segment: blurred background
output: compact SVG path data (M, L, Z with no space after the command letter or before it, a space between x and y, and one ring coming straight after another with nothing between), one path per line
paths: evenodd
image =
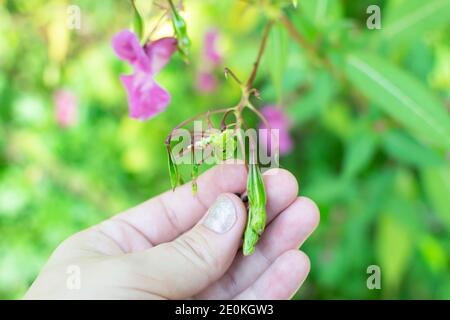
M129 118L125 92L118 77L132 70L115 56L111 46L111 37L117 32L132 25L133 13L129 1L0 0L0 299L21 298L56 246L68 236L169 189L164 140L170 129L183 120L203 111L236 105L240 97L239 87L224 78L222 70L226 65L244 80L251 70L264 26L268 18L277 15L281 6L297 32L295 38L279 23L273 28L255 84L263 100L255 102L258 106L275 105L290 119L290 134L294 148L281 157L281 166L293 172L300 182L300 193L315 200L321 209L321 225L302 248L311 258L311 275L294 298L383 299L450 299L450 291L450 0L359 0L299 0L295 9L289 1L185 0L185 15L192 44L190 63L186 65L177 53L157 77L159 83L171 93L172 101L167 110L149 121L141 122ZM221 63L205 68L206 34L214 32ZM366 285L367 267L377 265L381 270L381 290L369 290ZM368 29L368 5L378 5L381 10L381 29ZM146 1L140 9L152 20L157 14L147 8L152 1ZM67 25L79 8L80 25ZM163 26L162 32L170 31L170 25Z

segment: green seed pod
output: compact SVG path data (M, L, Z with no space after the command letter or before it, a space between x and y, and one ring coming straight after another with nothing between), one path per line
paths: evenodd
M196 162L195 157L195 150L192 150L192 169L191 173L192 185L192 194L195 195L196 195L197 191L197 180L198 176L199 166Z
M185 21L179 13L171 0L169 2L171 7L172 15L172 23L175 34L178 40L178 48L180 52L184 59L187 59L189 55L190 44L190 40L187 33L187 29Z
M247 184L247 189L249 204L250 211L252 211L251 225L254 231L261 235L264 230L265 226L266 218L266 196L264 184L261 172L259 167L257 163L250 163Z
M196 178L192 180L192 194L195 196L196 195L198 190L198 187L197 183ZM195 166L195 168L198 168L198 166ZM198 169L195 170L198 172ZM198 174L197 172L196 174ZM194 169L193 170L194 172Z
M178 169L177 165L175 164L174 159L169 146L167 146L168 162L168 164L170 179L172 190L176 190L174 189L179 185L183 184L183 181Z
M253 159L254 155L251 151L250 156L251 156L247 181L247 192L249 204L247 226L244 235L244 240L243 251L244 255L249 255L254 251L254 247L260 236L264 230L266 221L266 196L264 184L261 172L259 166Z
M243 254L246 256L251 255L254 251L256 242L258 241L259 237L257 233L252 229L251 224L251 213L249 209L249 217L247 223L247 224L244 235L243 250Z

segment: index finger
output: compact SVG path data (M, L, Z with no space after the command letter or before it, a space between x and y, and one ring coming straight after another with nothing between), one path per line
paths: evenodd
M221 193L241 193L245 191L247 174L244 164L227 163L213 167L207 171L198 178L198 193L193 197L190 183L177 187L175 191L168 191L120 214L112 218L124 221L140 233L153 245L174 240L178 236L193 227L200 219Z

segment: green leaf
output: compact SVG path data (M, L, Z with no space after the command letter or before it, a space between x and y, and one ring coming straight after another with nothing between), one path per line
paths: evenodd
M404 224L397 220L391 212L387 212L380 217L378 224L376 238L376 252L382 273L383 281L388 290L395 291L397 290L408 266L408 261L412 253L413 247L412 235L410 231Z
M450 231L450 207L449 203L450 189L450 165L443 165L445 166L424 168L420 172L422 184L425 190L425 192L435 212L446 225Z
M433 272L438 273L442 272L446 272L447 262L447 254L445 249L443 245L436 239L429 235L425 235L420 239L419 248L423 257L425 261Z
M369 164L375 152L376 148L376 139L375 135L366 128L366 130L356 130L355 134L351 138L348 143L347 148L344 159L343 168L343 176L346 178L351 178L355 176Z
M415 41L423 35L427 31L431 30L435 31L438 27L448 25L450 20L450 0L409 0L400 2L392 3L387 9L387 13L382 25L381 37L386 41L397 46L399 41L410 40Z
M421 167L431 165L436 165L443 164L445 160L438 153L424 145L421 144L405 133L398 130L392 130L383 136L383 143L384 149L388 155L406 164Z
M347 104L340 101L333 101L321 115L321 122L325 128L341 139L345 140L351 135L353 122L351 107Z
M329 105L336 92L336 85L335 81L329 73L323 70L317 72L312 88L288 110L296 124L301 124L315 117L325 110Z
M430 91L417 80L404 71L384 60L371 54L365 53L351 54L347 57L346 70L347 75L352 83L386 113L409 129L413 133L435 145L446 149L450 149L450 117L442 104L434 97Z
M299 10L303 12L310 22L319 27L329 24L333 23L335 21L341 16L342 8L339 0L302 0L299 6Z
M278 101L281 101L283 90L283 76L285 72L287 62L289 39L288 35L285 29L281 25L277 24L272 27L269 36L269 44L267 52L267 57L269 65L271 78L274 86Z

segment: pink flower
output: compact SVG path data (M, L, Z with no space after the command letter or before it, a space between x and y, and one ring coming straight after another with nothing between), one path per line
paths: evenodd
M211 92L215 90L217 86L217 81L215 77L212 73L206 72L199 72L197 75L197 87L198 91L208 93L206 92Z
M291 125L290 121L288 117L283 111L283 110L275 106L267 105L262 108L261 112L266 119L271 129L279 129L279 149L280 155L287 154L292 150L293 146L293 141L289 133L289 129ZM267 135L263 134L260 135L261 143L266 146L270 150L272 136L271 136L270 131ZM259 128L266 129L268 128L262 122Z
M170 95L155 82L151 74L140 71L136 71L133 75L122 75L121 80L128 93L130 109L130 117L142 120L145 120L163 111L170 101Z
M168 92L157 84L154 77L168 62L175 51L177 47L177 39L168 37L160 39L152 42L142 47L139 43L138 39L135 34L128 30L124 30L115 35L112 41L112 46L119 58L128 62L134 67L134 73L131 75L122 75L121 80L127 92L130 117L142 120L146 120L165 110L170 101L170 96Z
M202 62L197 73L197 79L196 84L197 90L203 93L210 93L216 90L217 84L217 80L213 72L216 67L221 64L222 60L222 56L217 49L217 43L219 35L217 29L213 28L205 33L204 38L203 45Z
M77 97L70 90L60 89L55 92L53 97L55 108L55 116L58 124L62 127L72 127L77 123L78 119L78 106Z
M141 46L137 37L134 33L128 30L123 30L115 35L112 40L112 46L114 50L119 58L128 62L132 65L142 70L149 70L150 66L150 61L145 52Z
M218 52L217 47L217 43L219 38L219 34L218 30L213 28L206 32L205 36L204 37L204 54L205 58L209 60L212 64L217 66L221 63L222 59L222 55Z
M148 44L143 48L150 62L150 72L153 74L159 73L159 72L169 61L171 57L177 48L177 39L170 37L165 37L152 42Z

